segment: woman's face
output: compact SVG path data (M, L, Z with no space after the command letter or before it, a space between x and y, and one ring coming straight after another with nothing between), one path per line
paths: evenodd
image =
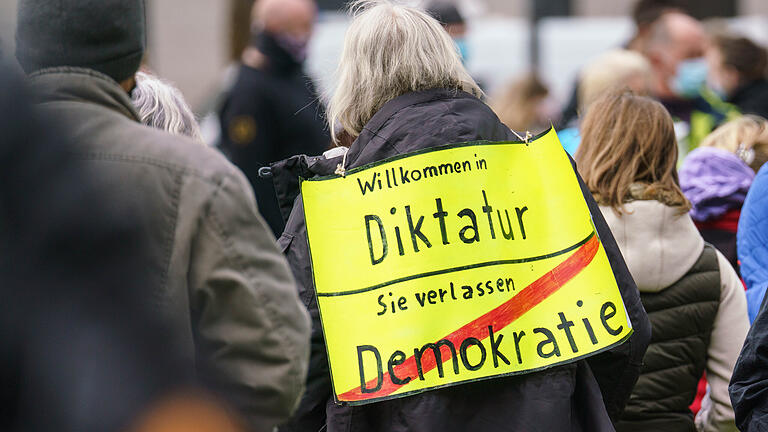
M718 47L714 46L710 46L707 52L706 56L708 64L708 82L710 87L716 92L721 94L721 96L729 96L735 91L739 84L739 77L738 73L734 68L724 64L722 54Z

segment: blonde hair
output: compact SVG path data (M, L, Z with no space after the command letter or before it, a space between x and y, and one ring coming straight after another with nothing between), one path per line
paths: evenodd
M730 152L736 155L757 172L763 164L768 161L768 120L756 115L744 115L728 122L717 128L704 139L700 145L702 147L716 147Z
M351 3L349 10L353 18L345 36L343 51L336 73L337 86L328 106L328 120L333 138L338 135L338 125L354 137L358 136L365 125L386 102L406 93L437 88L463 90L480 98L484 94L463 66L457 48L440 23L421 9L400 5L388 0L359 0Z
M642 55L636 52L622 49L616 49L603 54L590 63L582 70L579 87L579 100L582 110L587 107L605 92L625 87L629 87L632 80L637 79L645 80L645 87L647 87L649 78L651 74L651 66L647 59Z
M203 139L196 119L180 91L171 84L145 72L137 72L136 77L136 85L131 95L133 103L138 112L140 120L145 125L166 131L172 134L189 137L203 144Z
M676 168L678 150L671 116L660 103L649 98L626 91L607 93L596 100L589 109L582 124L582 139L575 156L579 171L586 185L601 205L608 205L620 214L624 203L634 200L657 200L680 208L681 212L687 211L690 206L679 186Z
M549 90L539 78L534 73L530 73L516 80L512 81L494 101L492 106L501 121L512 130L526 131L540 127L537 109L539 103L548 96Z

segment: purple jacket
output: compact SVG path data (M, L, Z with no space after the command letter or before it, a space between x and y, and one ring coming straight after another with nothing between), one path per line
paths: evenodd
M718 218L728 211L742 206L755 175L751 168L735 155L725 150L709 147L703 147L694 150L686 157L679 172L680 185L685 196L693 204L690 214L693 219L700 222Z

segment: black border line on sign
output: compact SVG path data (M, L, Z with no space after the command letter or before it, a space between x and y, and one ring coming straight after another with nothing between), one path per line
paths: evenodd
M549 254L533 257L490 261L438 270L416 274L395 279L367 287L358 289L340 292L323 293L317 292L317 297L333 297L363 293L385 287L394 284L421 278L426 277L472 269L490 266L510 264L517 264L542 260L552 258L572 251L583 245L596 235L594 230L584 239L564 249Z
M434 152L472 146L521 144L527 146L534 143L534 141L545 136L551 132L556 133L553 127L531 138L527 141L497 141L481 140L455 143L426 148L406 153L396 155L391 157L352 168L346 171L345 176L353 174L366 169L412 156ZM301 182L305 181L309 182L330 180L342 177L343 176L335 173L330 175L313 177L311 178L302 178Z
M578 356L574 358L536 368L528 369L464 380L387 396L359 401L342 401L338 399L338 395L333 377L334 376L327 345L324 343L329 371L329 375L334 403L339 406L357 406L382 401L396 399L447 387L505 377L523 375L575 362L612 349L622 344L634 334L631 320L628 320L629 332L620 340L601 349ZM550 133L557 133L552 125L549 129L538 134L526 141L519 140L499 141L480 140L447 144L423 149L412 152L401 154L350 169L344 175L348 175L386 163L416 155L463 147L491 145L523 144L527 147L531 144ZM325 176L317 176L310 178L299 177L299 195L303 194L302 186L304 182L321 181L339 178L342 175L332 174ZM309 257L315 301L319 303L315 280L314 265L308 233L306 238L310 252ZM321 329L325 340L325 331L322 311L318 304L318 311ZM591 212L587 208L594 231L592 234L600 238L597 232ZM580 183L574 166L572 174L577 183ZM565 150L561 148L563 155L573 164L571 159ZM303 205L303 213L306 222L306 207ZM624 299L622 294L622 304Z

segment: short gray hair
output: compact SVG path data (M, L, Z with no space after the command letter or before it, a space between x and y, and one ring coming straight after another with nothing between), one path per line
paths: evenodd
M337 86L328 106L328 119L332 135L336 141L338 124L354 137L359 135L365 125L386 102L406 93L437 88L462 90L482 98L483 93L464 67L455 44L438 21L421 9L397 4L389 0L357 0L350 4L349 9L353 18L346 34L341 58L336 74Z
M187 136L198 142L203 142L199 126L192 112L180 91L171 84L147 73L139 72L136 75L136 85L132 93L132 101L139 114L140 119L143 124L166 131L174 135Z

